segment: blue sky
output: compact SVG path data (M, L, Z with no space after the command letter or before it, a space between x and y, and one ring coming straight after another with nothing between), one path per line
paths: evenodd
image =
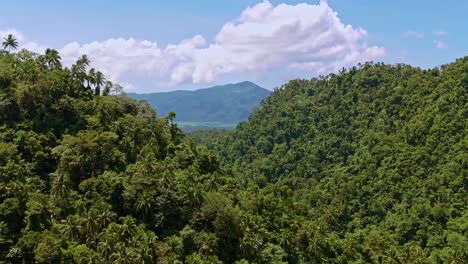
M272 0L263 5L261 1L242 0L152 1L37 1L27 0L6 1L0 0L0 35L11 31L20 35L25 47L39 52L45 47L51 47L61 51L64 61L71 63L78 53L88 52L96 68L102 70L110 79L122 83L137 92L145 92L206 87L217 84L250 80L270 89L294 78L308 78L333 71L342 66L347 67L363 60L383 61L389 63L402 62L426 68L450 62L459 57L468 55L468 18L466 14L468 1L420 1L330 0L319 7L319 1L280 1ZM174 50L167 49L169 44L175 45ZM231 22L232 28L222 27ZM352 29L345 29L348 24Z

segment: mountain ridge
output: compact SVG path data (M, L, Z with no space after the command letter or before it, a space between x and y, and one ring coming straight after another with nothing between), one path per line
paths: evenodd
M253 82L249 81L241 81L243 82L239 82L223 84L207 87L191 90L184 90L180 89L171 91L153 92L143 93L135 93L137 92L128 93L126 94L133 95L144 95L159 94L178 93L176 92L182 93L186 93L184 92L190 93L200 91L215 89L221 89L227 86L240 85L254 85L269 91L269 90L258 85Z
M233 127L238 123L246 120L255 107L259 105L262 100L272 92L268 90L248 81L243 82L223 85L219 85L195 90L179 90L173 91L141 94L133 93L129 93L128 96L140 100L146 100L161 116L165 116L170 112L176 112L176 121L183 125L191 124L197 127L207 123L213 124L217 127L225 125L229 127Z

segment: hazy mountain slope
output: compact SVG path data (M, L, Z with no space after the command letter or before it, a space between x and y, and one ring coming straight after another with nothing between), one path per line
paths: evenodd
M160 115L165 116L168 112L172 111L176 112L177 116L176 121L181 122L215 122L227 124L237 124L238 122L246 120L255 107L259 105L261 101L271 93L271 92L250 82L241 82L243 83L231 84L192 91L179 91L144 94L129 94L131 98L147 100L149 104L155 108Z

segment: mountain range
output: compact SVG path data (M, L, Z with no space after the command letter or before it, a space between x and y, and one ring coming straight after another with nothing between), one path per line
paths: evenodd
M140 100L145 100L157 111L160 116L165 116L172 111L176 113L176 122L185 130L190 130L202 128L218 127L227 128L234 128L239 122L247 120L254 108L259 105L261 101L270 95L271 91L261 87L251 82L245 82L223 85L191 91L180 90L176 91L141 94L131 93L127 94L132 98Z

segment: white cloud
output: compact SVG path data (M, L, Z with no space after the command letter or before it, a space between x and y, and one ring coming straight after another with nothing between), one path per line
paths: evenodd
M443 41L439 39L435 39L437 40L434 40L434 45L435 43L436 48L440 49L444 49L448 48L447 44ZM449 34L448 33L447 31L434 31L432 32L434 36L434 37L441 38Z
M434 31L432 32L434 36L438 37L442 37L448 35L448 32L446 31Z
M9 29L0 30L0 36L2 43L4 39L5 38L10 34L14 35L17 40L21 43L25 41L25 38L23 34L15 29L13 29L9 28Z
M409 31L406 31L404 35L407 37L417 38L420 39L424 37L424 33L422 32L411 30L407 30Z
M143 40L116 38L82 44L72 42L58 49L65 65L72 65L81 54L87 54L95 68L101 70L110 80L124 82L126 75L142 75L169 80L175 84L187 82L198 83L211 83L224 74L250 72L262 73L274 68L287 68L311 71L311 75L318 73L326 73L361 62L375 59L385 55L384 47L371 46L366 43L367 33L364 29L344 24L324 0L317 5L304 3L295 5L282 4L275 6L268 1L264 1L244 10L237 19L226 23L220 30L213 41L208 42L200 35L162 48L155 42ZM31 42L26 42L34 51L40 50L41 46ZM23 36L17 31L17 36Z
M17 40L19 44L18 50L19 49L27 49L34 52L41 53L46 49L44 46L42 46L35 42L28 39L19 31L15 29L6 29L4 30L0 30L0 42L3 42L6 37L10 34L14 35Z
M137 91L137 87L135 87L135 85L131 83L127 82L124 82L120 83L121 86L125 88L125 92L135 92Z
M435 43L436 48L441 49L446 49L448 47L446 43L441 40L434 40L434 45Z
M186 81L190 80L196 83L213 81L218 75L231 72L256 71L264 71L274 67L291 67L318 72L325 72L334 71L342 67L383 56L385 52L383 48L375 46L369 47L364 41L367 35L366 31L360 28L356 28L342 23L335 12L323 1L316 5L304 4L292 5L282 4L274 7L269 1L265 1L243 11L239 18L234 21L226 23L216 37L215 42L204 48L195 50L191 61L178 65L172 75L174 81Z
M168 73L177 64L187 59L199 46L204 44L205 40L200 36L196 36L191 39L183 41L176 45L169 45L163 50L156 42L152 42L145 40L141 41L133 39L125 39L121 38L115 39L110 39L100 42L94 42L82 45L75 42L68 44L59 51L64 61L65 65L70 65L82 54L87 54L92 62L93 67L101 70L111 79L118 80L126 73L141 74L145 75L164 74Z

